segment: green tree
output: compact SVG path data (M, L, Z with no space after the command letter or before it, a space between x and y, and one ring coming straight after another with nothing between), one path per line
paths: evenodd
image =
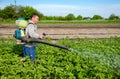
M84 18L80 15L79 15L75 18L78 20L82 20Z
M45 16L46 18L46 20L52 20L53 19L52 16Z
M42 14L35 9L29 6L23 7L25 6L20 6L10 5L4 8L5 9L0 10L0 17L6 19L16 19L20 17L24 17L25 19L29 19L32 14L35 13L42 17L44 15Z
M91 17L84 17L83 20L91 20Z
M0 22L4 21L4 19L2 17L2 10L0 8Z
M18 17L16 18L20 17L24 17L25 16L25 12L23 11L25 11L25 7L21 6L17 6L19 9L18 13L17 11Z
M23 9L22 13L24 13L23 17L26 19L30 19L30 16L34 13L38 14L41 18L43 15L44 14L42 14L35 9L29 6L27 6Z
M8 18L14 19L16 15L15 9L14 5L11 5L6 7L0 12L2 12L1 15L1 17L5 19L10 19Z
M115 20L120 18L114 14L112 14L109 16L109 20Z
M58 20L65 20L65 17L60 16L59 15Z
M69 14L64 18L67 20L74 20L75 18L75 16L71 13Z
M103 19L103 17L99 15L95 15L91 18L94 20L98 20Z
M2 16L1 17L2 14L2 10L0 8L0 19Z
M44 16L40 19L43 20L47 20L46 17L47 16Z

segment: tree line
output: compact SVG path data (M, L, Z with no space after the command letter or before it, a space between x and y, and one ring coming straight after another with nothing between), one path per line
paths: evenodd
M73 15L75 14L69 13L68 15L64 16L45 16L41 13L32 7L28 6L22 6L18 5L20 6L10 5L8 7L7 5L4 9L0 9L0 18L1 20L12 19L16 19L20 17L23 17L27 20L30 18L31 14L35 13L39 15L41 18L41 20L101 20L106 18L103 17L99 15L95 15L92 17L84 17L80 15L76 16ZM111 20L116 20L120 19L120 17L115 15L116 14L112 14L107 18L106 19Z

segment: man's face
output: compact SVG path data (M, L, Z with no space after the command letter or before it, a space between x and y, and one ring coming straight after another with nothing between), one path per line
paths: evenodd
M33 18L32 16L32 20L35 24L36 23L39 21L39 17L38 16L34 16Z

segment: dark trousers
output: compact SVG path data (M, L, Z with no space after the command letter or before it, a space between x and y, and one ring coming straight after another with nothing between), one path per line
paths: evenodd
M33 47L23 46L23 57L29 56L31 59L31 61L35 61L36 49L37 48Z

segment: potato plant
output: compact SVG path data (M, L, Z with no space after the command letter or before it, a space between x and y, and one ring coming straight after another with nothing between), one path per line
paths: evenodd
M7 41L2 40L0 43L0 78L3 79L119 79L120 77L120 63L119 65L120 59L120 38L118 37L111 37L113 38L99 39L89 39L85 38L83 39L69 40L68 38L59 40L56 41L57 44L63 45L71 48L71 51L66 50L54 47L41 44L38 44L37 48L36 49L37 52L36 57L36 64L31 64L29 57L26 57L26 62L21 62L20 59L22 56L22 46L20 45L16 45L13 40Z

